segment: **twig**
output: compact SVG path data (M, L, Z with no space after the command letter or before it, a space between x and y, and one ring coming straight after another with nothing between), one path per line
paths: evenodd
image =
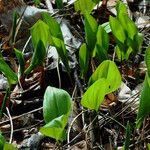
M51 2L51 0L45 0L46 5L49 11L49 12L53 14L54 12Z
M39 107L41 108L38 108L34 110L28 112L20 115L18 116L13 117L12 120L14 120L26 115L31 114L29 113L34 113L35 112L43 109L43 107ZM4 120L6 121L0 122L0 125L2 125L10 121L8 120Z
M9 117L11 129L10 137L9 141L10 145L12 143L13 135L13 123L12 118L9 111L8 107L6 107L7 113Z
M84 113L89 110L85 110L87 111L83 111L78 114L72 121L68 129L67 138L67 143L70 143L70 137L69 139L70 135L69 137L71 129L71 128L73 125L73 124L80 115L82 115L82 113Z

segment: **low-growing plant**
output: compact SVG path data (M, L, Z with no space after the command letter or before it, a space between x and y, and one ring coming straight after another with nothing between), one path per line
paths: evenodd
M88 84L88 88L86 92L84 94L81 100L81 103L84 107L96 110L97 112L99 108L104 99L105 95L106 95L116 90L120 87L121 81L121 76L119 71L116 65L113 61L107 60L105 60L100 64L90 78Z
M84 20L85 38L85 42L87 43L83 43L81 47L80 46L79 55L79 60L81 72L80 76L82 77L80 78L85 78L88 70L89 64L90 59L93 57L98 56L99 62L103 62L101 61L108 59L107 53L108 55L109 40L108 33L104 30L106 29L109 33L108 29L105 28L105 24L104 27L101 25L98 26L98 24L94 18L90 14L86 13L84 15L85 20Z
M116 6L117 13L117 17L114 17L110 16L109 20L111 29L114 36L116 40L117 45L116 46L116 52L119 59L124 60L128 60L129 57L131 53L135 55L136 54L140 51L142 43L143 43L143 38L142 34L139 33L137 28L135 24L129 17L127 13L127 9L124 3L120 1L119 1Z
M40 132L49 137L56 139L57 143L59 141L63 142L62 141L66 139L66 135L65 128L67 124L68 120L68 118L70 114L72 107L72 102L70 97L68 93L65 91L61 89L56 88L49 86L46 90L44 95L43 108L43 112L44 120L46 124L46 125L41 128L40 131Z

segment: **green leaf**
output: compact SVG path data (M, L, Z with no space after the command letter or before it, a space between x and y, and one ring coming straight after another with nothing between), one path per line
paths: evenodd
M39 5L41 1L42 0L34 0L34 3L37 5Z
M71 99L69 94L65 91L61 89L58 89L54 87L50 87L49 85L46 90L44 96L43 107L43 111L44 119L47 124L39 130L45 135L54 138L58 141L58 140L63 141L65 138L65 133L64 129L68 121L68 118L70 114L71 108Z
M110 24L111 23L108 22L104 23L101 25L104 29L106 32L106 33L110 33L111 31Z
M18 150L18 148L14 147L12 144L6 143L5 144L3 150Z
M126 39L125 31L124 30L120 22L115 18L111 16L110 16L109 20L111 29L113 34L114 35L116 39L122 43L124 43Z
M123 2L119 1L118 1L116 6L117 16L118 16L123 13L123 14L127 14L127 7Z
M16 32L17 22L17 17L18 19L17 12L15 10L13 13L13 19L12 28L11 39L11 43L12 45L15 41Z
M70 69L68 61L68 53L64 43L65 42L60 39L53 37L52 38L54 45L55 46L60 58L61 58L62 61L65 66L65 67L68 73L69 71L70 73Z
M116 53L118 58L121 60L128 60L130 55L133 50L130 46L129 48L128 46L121 43L120 43L116 46L115 50L116 48Z
M149 73L146 73L146 77L145 77L143 89L141 94L139 107L137 116L136 127L139 128L140 128L141 125L145 117L147 117L150 113L150 78L148 74Z
M12 84L16 84L18 82L18 78L15 72L13 72L13 71L4 60L2 56L0 56L0 72L2 72L6 77L10 85Z
M76 11L81 11L82 14L88 13L89 15L90 13L93 9L95 5L96 7L96 4L100 1L98 0L77 0L74 4L74 6Z
M79 57L80 71L80 75L82 79L86 76L88 68L89 62L89 51L87 51L87 48L85 43L83 43L80 48L79 53Z
M149 78L150 76L150 44L146 50L145 59L147 67Z
M107 94L112 92L118 89L121 83L121 76L119 71L116 65L113 61L107 60L106 60L102 62L97 68L90 78L88 83L89 87L91 85L99 79L103 78L106 79L106 80L109 85L109 87L106 92Z
M20 75L22 76L24 72L25 68L25 62L24 57L21 51L15 48L14 51L15 49L15 53L20 65Z
M62 9L64 6L63 4L63 0L56 0L56 4L58 9Z
M128 37L133 40L135 35L138 33L137 27L136 27L135 23L131 20L127 14L121 13L120 13L118 17L118 19L122 26L125 31L127 37Z
M131 133L131 127L129 121L127 123L126 129L125 142L123 148L123 150L129 150L130 143Z
M65 131L64 129L66 125L68 120L68 116L67 115L63 115L61 116L56 118L51 121L41 128L40 131L41 133L49 137L56 139L57 141L60 140L58 141L63 141L65 138Z
M41 20L39 20L32 26L31 31L32 41L34 49L36 49L38 45L39 41L42 41L43 44L46 49L48 42L48 38L50 37L49 33L49 29L48 25Z
M84 94L81 100L81 104L85 107L90 109L94 109L95 111L99 111L98 110L100 106L103 101L106 94L106 92L109 87L109 85L106 79L102 78L98 80L91 85Z
M0 131L0 150L4 150L3 149L4 146L6 141L4 137L2 135Z
M65 91L61 89L59 89L52 87L48 86L44 95L43 108L43 113L45 122L48 123L54 119L63 115L69 115L71 110L71 99L68 93Z
M87 46L87 50L92 54L93 51L96 43L96 35L98 27L98 25L96 21L92 16L87 13L84 15L85 19L85 28L84 26L85 30L85 35Z
M49 13L43 13L42 16L44 21L49 27L49 29L50 35L56 38L63 40L63 37L62 32L60 26L56 20L49 15Z
M102 61L107 59L108 58L107 53L109 45L109 39L108 35L102 26L99 26L98 28L97 35L96 48L95 46L96 50L97 54L98 54L99 58L101 61L102 63Z
M148 142L148 150L150 150L150 144Z
M26 76L27 75L34 69L39 66L42 66L43 65L46 54L46 50L44 45L42 41L40 40L37 45L35 50L33 54L31 62L29 66L25 71Z
M141 33L137 33L134 37L134 39L131 45L132 48L135 54L137 54L141 49L143 41L143 35Z

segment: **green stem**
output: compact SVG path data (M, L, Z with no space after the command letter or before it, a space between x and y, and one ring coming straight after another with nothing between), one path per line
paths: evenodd
M4 97L2 105L0 111L0 118L2 118L4 109L6 108L6 104L9 96L10 95L11 85L7 88L6 93Z

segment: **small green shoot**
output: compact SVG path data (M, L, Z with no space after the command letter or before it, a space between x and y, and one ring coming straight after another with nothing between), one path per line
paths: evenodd
M147 68L148 70L145 77L144 84L140 99L140 103L137 116L136 127L139 128L141 127L141 125L145 118L146 117L150 114L150 78L149 74L150 70L150 62L149 60L150 56L149 58L150 54L150 47L149 45L146 51L146 58L145 56L146 60Z
M55 46L59 55L59 56L61 59L63 63L64 64L67 71L69 74L70 70L68 60L68 53L66 48L65 45L62 33L60 26L55 19L54 19L47 13L43 13L43 19L45 23L49 26L50 39L49 42L50 40L50 45Z
M85 78L88 70L89 58L89 50L88 52L87 47L85 43L83 43L80 48L79 53L79 57L80 71L80 76L83 80Z
M123 148L123 150L129 150L130 143L131 133L131 127L129 121L127 123L126 129L125 142Z
M116 52L119 59L124 60L128 60L131 53L136 54L140 51L142 43L143 43L143 37L139 32L138 34L138 30L135 24L129 17L127 14L127 9L124 3L120 1L119 1L116 6L117 13L117 17L114 17L110 16L109 20L111 29L114 36L116 40L117 45L116 46Z
M20 70L19 74L21 77L24 73L25 67L25 62L24 57L21 51L15 48L14 51L15 49L15 53L20 65Z
M93 9L100 0L77 0L74 4L75 9L78 13L79 10L82 14L88 13L89 15Z
M98 26L97 22L96 21L92 16L87 13L84 15L85 21L84 19L85 25L84 27L85 31L85 37L87 46L87 50L91 53L89 54L92 54L95 47L96 41L96 37Z
M101 62L108 59L107 52L108 54L109 43L109 39L108 35L104 29L101 25L99 25L97 33L97 39L95 47L95 50L98 56L98 58L100 61Z

